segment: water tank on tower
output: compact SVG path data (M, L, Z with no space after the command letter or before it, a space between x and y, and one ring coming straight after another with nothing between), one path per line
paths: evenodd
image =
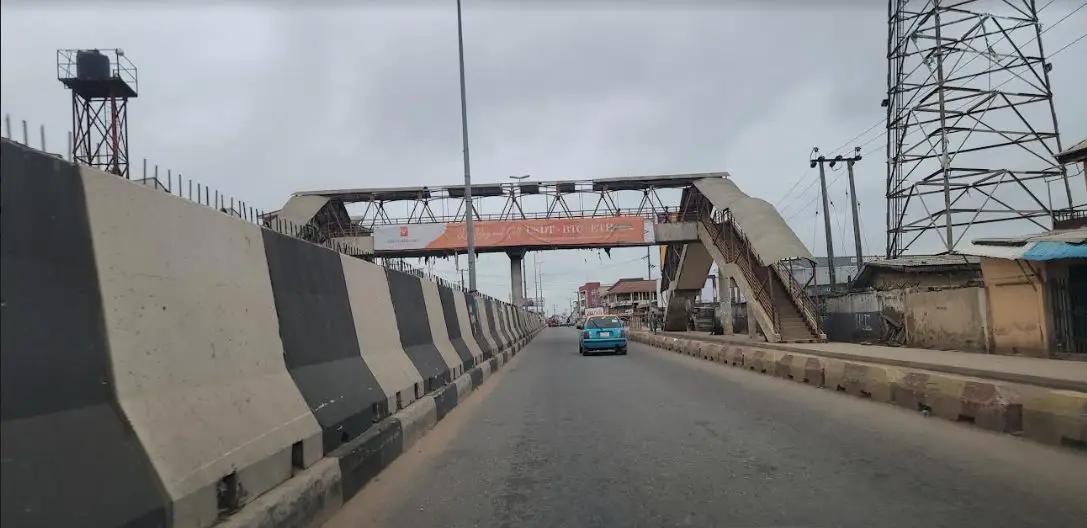
M107 80L110 76L110 61L109 57L98 50L82 50L77 52L76 57L76 74L78 79L94 81L97 80Z

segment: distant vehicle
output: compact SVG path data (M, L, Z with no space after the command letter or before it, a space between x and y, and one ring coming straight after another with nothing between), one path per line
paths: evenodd
M579 353L584 356L594 352L607 351L613 351L624 356L627 352L627 344L626 331L621 320L613 315L599 315L589 317L585 319L579 341Z

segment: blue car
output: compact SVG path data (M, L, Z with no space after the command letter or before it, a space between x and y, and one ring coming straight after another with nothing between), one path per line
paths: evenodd
M591 353L605 351L613 351L623 356L627 353L627 344L626 331L619 317L608 315L587 317L583 323L579 341L579 351L581 355L587 355Z

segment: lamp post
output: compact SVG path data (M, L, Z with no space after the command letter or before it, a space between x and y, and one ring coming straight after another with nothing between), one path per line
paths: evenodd
M463 160L464 170L464 198L466 205L465 211L466 219L466 243L467 247L469 292L474 294L477 290L476 271L476 261L474 223L474 207L471 184L470 158L468 136L465 77L461 0L456 0L459 58L459 71L462 129Z

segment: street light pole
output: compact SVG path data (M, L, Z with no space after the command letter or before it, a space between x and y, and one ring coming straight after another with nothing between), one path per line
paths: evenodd
M473 293L477 292L474 220L475 211L472 194L467 116L465 77L464 52L462 23L461 0L457 0L457 20L459 55L459 71L462 129L463 160L464 168L464 198L466 205L465 211L466 219L466 234L468 265L469 292Z

